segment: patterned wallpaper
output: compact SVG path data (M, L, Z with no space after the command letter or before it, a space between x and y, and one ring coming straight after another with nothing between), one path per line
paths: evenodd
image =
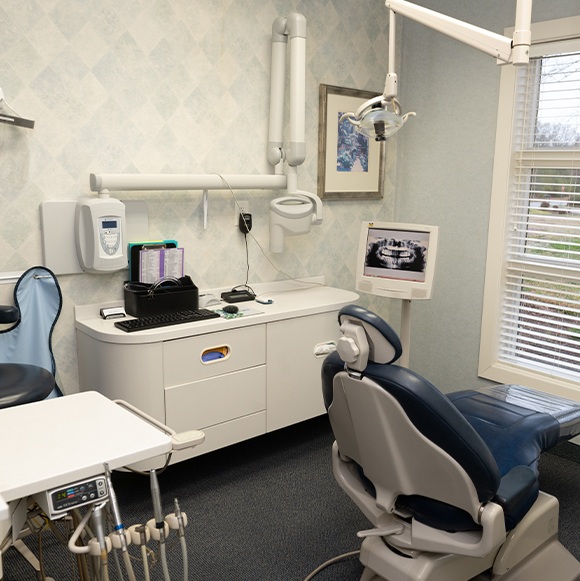
M42 262L39 205L43 200L72 200L89 193L89 173L154 172L247 174L272 172L265 159L268 125L271 27L274 18L297 11L307 18L306 129L307 159L298 170L300 189L317 191L318 87L320 83L382 91L387 53L387 14L382 1L361 3L344 0L149 0L5 0L0 5L0 85L9 104L22 116L36 120L34 131L0 125L0 272L22 271ZM284 278L279 270L294 277L325 274L330 285L351 289L360 220L392 217L395 145L389 141L384 200L371 202L337 201L324 202L324 222L308 235L287 239L284 255L268 253L268 202L280 192L239 192L238 197L250 202L255 240L249 239L249 283ZM243 237L234 226L234 203L230 192L210 192L207 230L202 227L202 192L164 192L119 194L120 198L148 201L151 238L175 238L186 250L186 270L200 288L242 284L246 276L246 253ZM63 313L54 334L55 354L63 388L70 393L78 389L73 306L120 299L125 272L108 275L60 275L64 299ZM11 300L12 285L0 285L0 301ZM376 310L386 309L384 301L361 300Z

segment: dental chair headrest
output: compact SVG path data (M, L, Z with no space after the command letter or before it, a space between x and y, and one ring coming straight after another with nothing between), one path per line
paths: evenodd
M337 352L349 368L358 371L364 371L369 361L378 364L389 364L394 362L402 355L402 345L395 331L381 318L374 313L362 307L354 305L347 305L340 310L339 317L340 329L343 335L337 343Z

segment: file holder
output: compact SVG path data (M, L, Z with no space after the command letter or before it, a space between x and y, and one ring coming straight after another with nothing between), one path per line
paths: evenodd
M187 275L179 279L162 279L153 284L127 282L124 287L124 293L125 311L130 315L137 317L149 316L188 310L197 310L199 305L199 289Z

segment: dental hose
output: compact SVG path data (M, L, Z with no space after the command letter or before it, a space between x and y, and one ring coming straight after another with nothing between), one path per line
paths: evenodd
M118 501L112 484L111 473L108 465L106 462L104 466L112 514L114 522L114 532L118 535L120 543L123 561L130 581L136 581L136 579L132 566L127 546L127 541L125 535L125 528L122 522L120 512Z
M188 581L188 562L187 549L185 539L185 525L183 516L181 512L180 506L176 497L174 500L174 513L177 520L178 526L178 533L182 552L183 568L183 577L184 581Z
M144 581L150 581L150 577L148 559L146 543L147 544L146 525L141 525L135 530L139 533L140 541L141 553L143 564Z
M165 541L165 524L162 512L160 490L156 472L154 468L150 472L150 484L154 514L155 526L159 533L159 545L163 572L165 581L170 581L169 569L168 568Z
M109 581L108 559L108 555L105 537L102 508L102 505L94 508L92 515L95 531L95 535L98 541L100 550L101 571L102 575L102 581Z

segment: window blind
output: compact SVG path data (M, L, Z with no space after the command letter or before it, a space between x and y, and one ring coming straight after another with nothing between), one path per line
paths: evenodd
M531 59L530 64L520 69L517 82L511 188L502 309L498 359L503 362L554 375L578 380L580 369L580 51L564 54L553 54Z

